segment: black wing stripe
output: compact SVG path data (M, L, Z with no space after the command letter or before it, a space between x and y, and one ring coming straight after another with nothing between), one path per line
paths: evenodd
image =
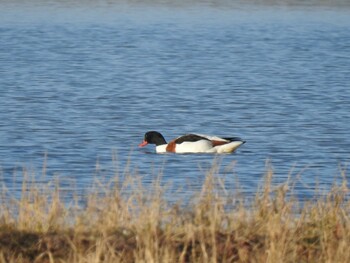
M195 134L188 134L183 136L182 136L176 139L175 142L176 144L180 144L184 142L195 142L201 140L210 140L206 138Z

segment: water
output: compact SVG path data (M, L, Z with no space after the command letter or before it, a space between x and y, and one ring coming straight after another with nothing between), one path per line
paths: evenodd
M1 181L15 197L21 193L22 171L24 167L37 176L39 181L49 182L57 178L62 182L62 189L78 191L83 196L96 179L109 181L118 171L120 175L127 167L141 175L146 186L162 171L162 183L171 185L167 198L172 200L191 195L203 182L205 170L212 165L215 155L156 155L153 148L137 148L147 130L158 130L169 140L184 133L193 132L227 136L239 136L248 141L235 154L220 156L221 174L225 176L226 188L234 192L240 191L251 197L261 182L269 159L274 169L274 185L283 182L289 177L297 182L295 190L302 199L311 197L316 186L328 189L350 160L350 8L346 4L337 6L327 5L301 6L292 4L282 5L231 5L150 3L146 4L117 2L44 2L34 1L26 2L0 2L0 155ZM40 175L45 165L45 176ZM181 186L181 192L174 191Z

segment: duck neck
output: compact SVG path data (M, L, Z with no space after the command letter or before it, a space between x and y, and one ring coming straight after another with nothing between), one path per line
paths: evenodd
M156 146L166 145L167 143L165 139L164 138L164 137L160 138L156 138L158 139L155 141Z

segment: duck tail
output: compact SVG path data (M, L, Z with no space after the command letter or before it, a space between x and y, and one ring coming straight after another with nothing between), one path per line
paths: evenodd
M245 143L245 141L239 140L234 140L229 143L221 145L214 147L217 149L217 153L231 153L233 152L239 147L243 144Z

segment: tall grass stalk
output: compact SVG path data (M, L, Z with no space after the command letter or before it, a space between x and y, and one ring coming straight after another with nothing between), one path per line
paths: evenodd
M146 187L142 184L142 178L134 173L128 173L121 178L117 175L108 185L97 181L95 190L85 198L85 206L63 200L58 181L43 185L37 183L24 170L21 198L9 197L9 192L4 185L1 197L0 208L0 262L74 262L79 263L102 262L273 262L350 262L350 241L349 192L344 172L342 185L334 187L319 199L301 204L293 197L292 186L288 180L277 187L272 184L273 170L268 167L265 176L265 182L252 201L247 206L244 195L232 195L224 188L225 182L219 174L219 165L215 164L206 173L202 187L188 205L183 205L180 199L178 203L168 203L165 194L167 187L161 184L161 175Z

